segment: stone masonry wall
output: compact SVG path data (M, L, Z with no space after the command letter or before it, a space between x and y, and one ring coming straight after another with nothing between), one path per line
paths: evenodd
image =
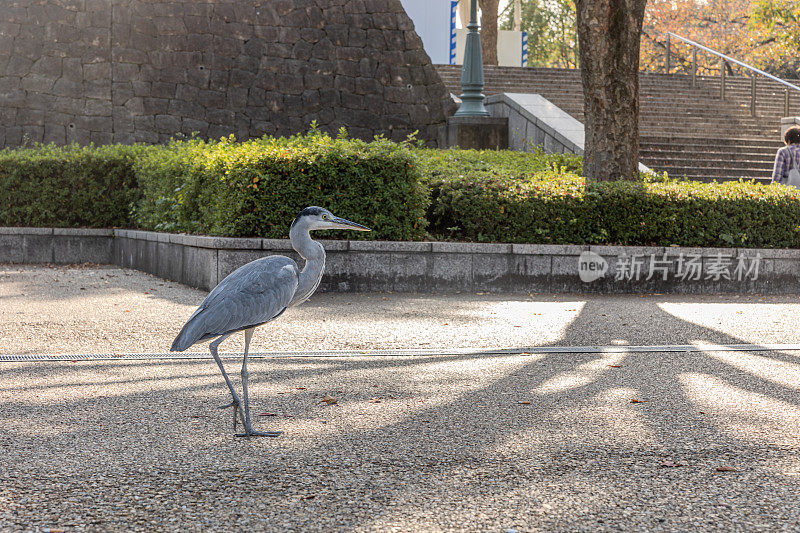
M0 146L18 146L26 142L161 143L178 134L216 138L233 133L240 139L272 134L286 135L305 130L313 119L331 133L345 125L352 136L368 138L381 133L398 140L419 128L421 138L434 142L449 110L446 91L399 0L11 0L0 3Z
M800 286L800 250L784 249L703 248L484 243L361 241L320 240L327 253L325 274L319 287L321 291L348 292L438 292L551 293L798 294ZM0 263L110 263L147 272L162 278L209 290L237 268L257 258L277 254L286 255L303 264L287 239L232 238L113 229L35 228L0 227Z

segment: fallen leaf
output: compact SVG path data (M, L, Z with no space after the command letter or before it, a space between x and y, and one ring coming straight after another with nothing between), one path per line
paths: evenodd
M724 465L716 468L717 473L718 472L738 472L738 469L735 468L730 466Z
M622 365L607 365L608 367L613 368L621 368Z
M305 387L297 387L297 390L307 390L307 388Z
M532 403L529 401L518 401L518 404L525 405L529 405Z
M268 417L278 416L277 415L276 413L268 412L262 412L264 413L260 413L259 416Z
M325 395L322 400L322 402L327 403L325 404L330 405L338 403L337 399L328 395Z
M316 495L305 495L307 496L303 496L302 499L308 500L316 498Z
M383 398L377 397L376 398L372 398L368 401L371 403L381 403L382 399Z
M634 403L635 404L640 403L644 403L650 401L648 400L640 400L638 399L634 398L630 400L630 403Z
M676 463L672 461L663 461L660 466L663 468L678 467L684 466L684 465L680 463Z

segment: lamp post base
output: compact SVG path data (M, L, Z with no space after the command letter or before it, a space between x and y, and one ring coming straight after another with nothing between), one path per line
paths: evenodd
M481 150L490 149L497 150L509 148L508 117L489 117L487 111L487 116L460 116L456 115L448 118L444 133L445 137L444 145L448 148L458 147L464 149L477 149Z
M473 95L463 94L460 97L462 102L459 108L456 112L454 116L460 116L486 117L490 116L483 103L485 96L479 93L477 96Z

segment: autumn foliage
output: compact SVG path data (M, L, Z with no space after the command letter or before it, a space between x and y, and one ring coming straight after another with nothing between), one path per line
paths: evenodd
M764 70L785 78L800 78L800 2L792 0L648 0L644 19L640 63L642 70L663 72L665 67L665 32L673 32ZM577 58L577 40L575 36L575 8L573 0L522 0L522 28L529 32L529 62L531 66L570 67L578 66L570 59ZM691 67L691 48L673 38L671 72L688 73ZM714 56L700 51L698 55L699 73L719 75L720 61ZM510 8L501 14L503 29L509 29L513 13ZM727 64L728 74L740 74L742 69L734 64Z
M645 16L641 61L642 69L654 71L664 71L666 32L672 32L762 69L786 77L797 78L800 65L797 59L800 48L800 5L793 1L779 0L712 0L702 3L691 0L649 0ZM671 72L689 72L691 67L691 47L673 38ZM701 51L698 56L698 66L700 74L719 74L721 64L719 58ZM727 64L728 74L740 73L740 68L734 64Z

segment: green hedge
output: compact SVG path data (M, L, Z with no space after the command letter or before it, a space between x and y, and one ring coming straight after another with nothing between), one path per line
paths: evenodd
M130 206L138 200L139 193L132 166L143 151L142 147L121 146L81 147L74 145L62 147L46 145L32 148L12 150L0 150L0 226L35 226L66 227L89 226L100 227L131 226Z
M481 151L455 149L451 150L419 149L415 151L420 163L420 169L425 179L431 182L456 181L467 181L479 179L503 177L517 179L524 179L532 177L543 171L551 171L561 174L582 174L582 157L569 154L547 154L541 151L528 153L524 152L485 150Z
M371 142L330 136L313 130L307 135L288 138L267 138L239 143L224 139L218 142L187 141L151 148L136 166L136 174L143 194L135 209L135 220L141 228L165 231L183 231L216 235L238 236L287 237L291 221L301 209L309 205L322 205L335 213L374 228L371 233L329 232L328 237L404 240L424 238L426 225L425 210L428 203L428 191L423 182L410 145L406 143L397 144L381 138Z
M0 225L45 226L136 227L153 230L235 236L287 237L289 225L300 209L309 205L323 205L337 214L374 228L373 233L329 232L328 237L400 240L437 239L489 242L765 247L800 247L800 191L786 187L745 182L704 183L656 178L641 181L583 185L580 157L537 153L423 149L379 139L369 143L340 136L333 138L313 130L309 134L287 138L266 138L240 143L228 139L212 142L176 141L164 146L38 147L0 151Z
M430 231L443 238L487 242L708 246L719 247L800 247L800 191L784 186L742 182L705 183L663 179L657 181L598 183L585 187L583 178L576 175L542 171L524 179L516 179L489 177L459 180L437 180L432 183L433 204L429 213Z

